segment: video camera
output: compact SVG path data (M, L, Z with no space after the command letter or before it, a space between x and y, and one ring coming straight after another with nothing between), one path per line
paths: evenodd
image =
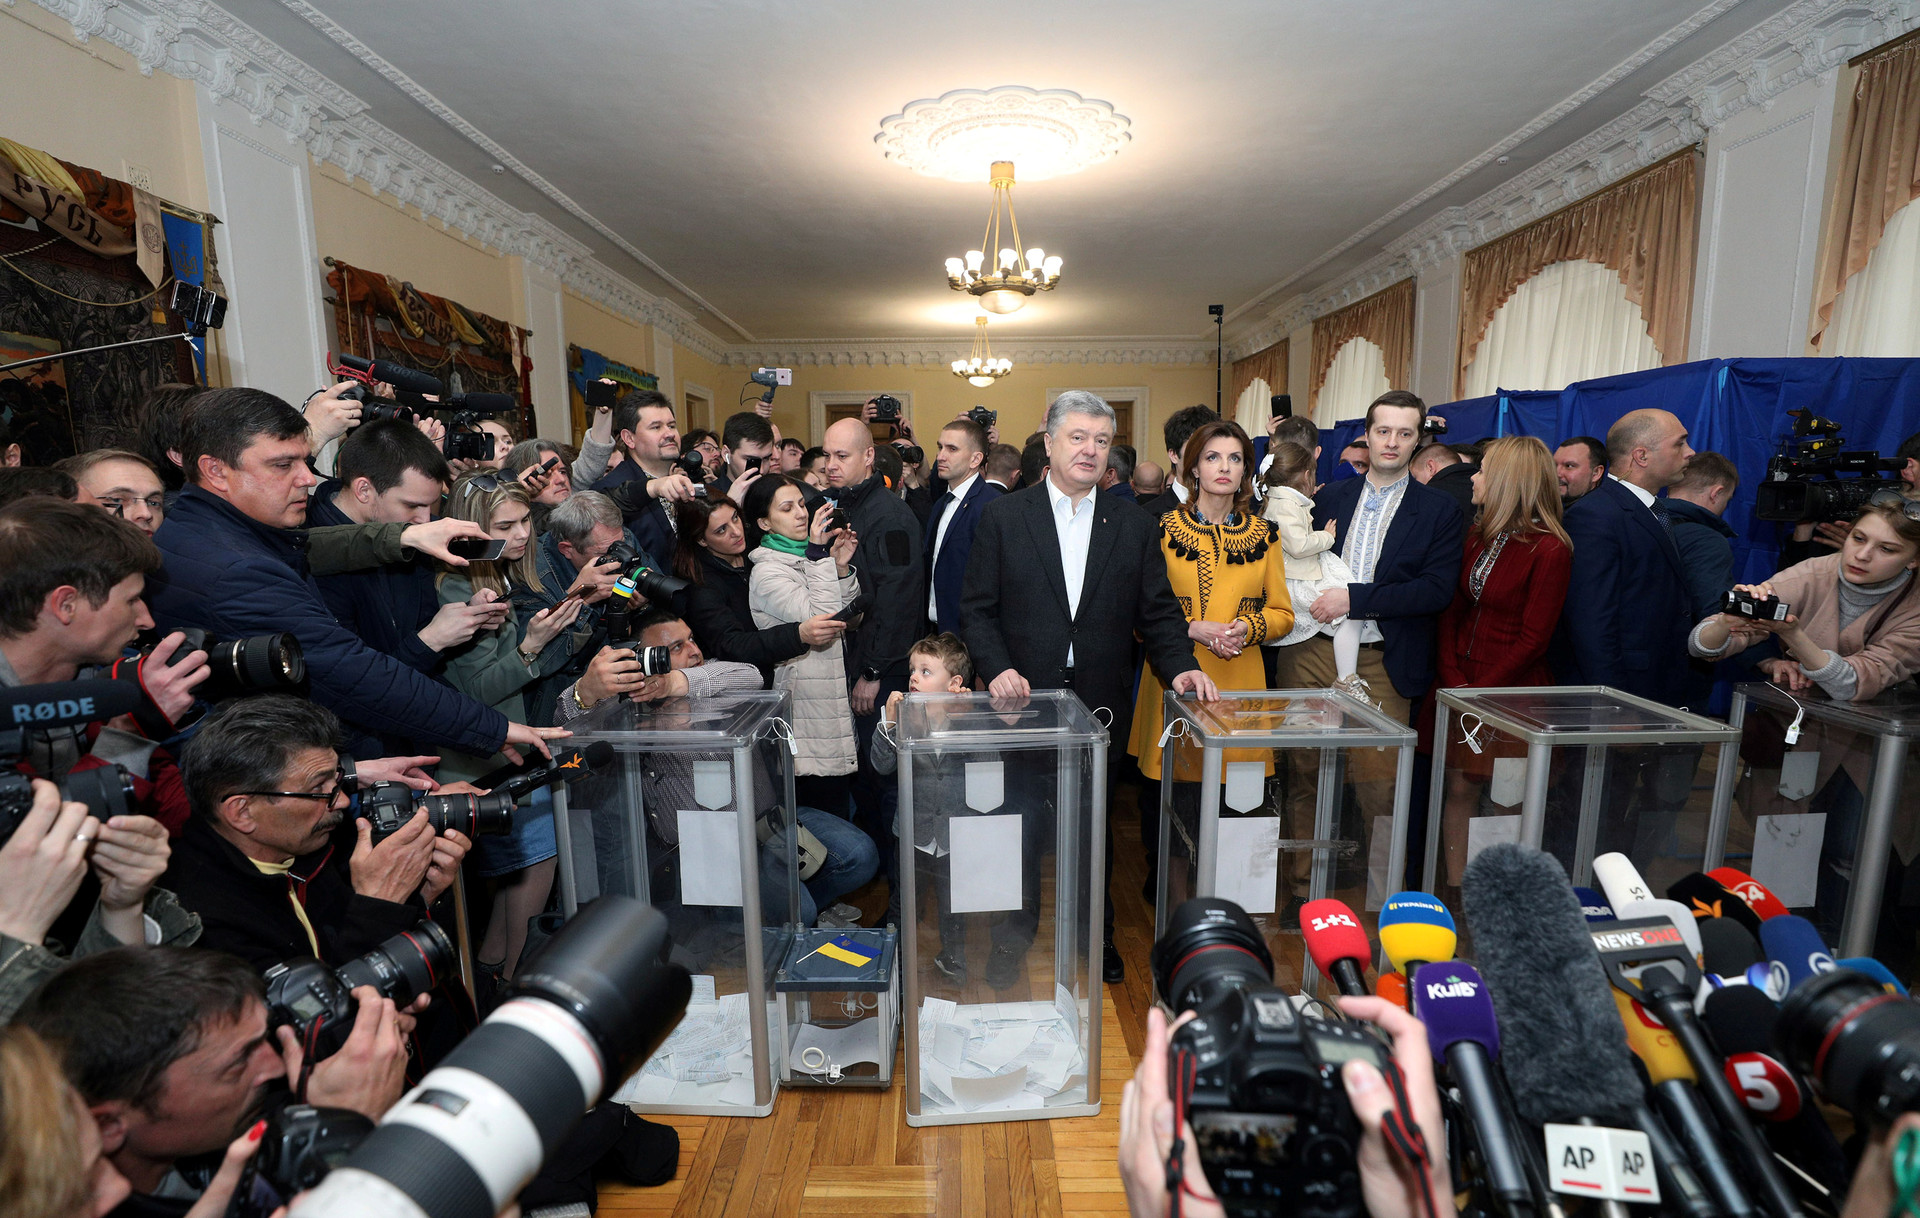
M448 413L447 431L441 442L442 454L450 460L487 460L493 457L493 437L476 430L481 417L516 411L520 404L513 395L500 393L463 393L447 396L444 384L437 378L396 363L343 354L327 366L334 376L360 383L340 395L363 403L362 422L391 418L411 422L427 414ZM389 386L396 392L392 400L380 398L369 391L380 382Z
M1172 1032L1168 1055L1176 1112L1188 1115L1205 1176L1230 1215L1298 1214L1318 1218L1361 1218L1365 1213L1356 1160L1362 1133L1339 1076L1346 1062L1362 1059L1388 1072L1392 1053L1368 1025L1319 1018L1295 1008L1292 997L1272 984L1272 959L1264 938L1240 906L1214 897L1186 900L1172 912L1167 932L1152 948L1150 959L1157 990L1175 1013L1192 1010L1196 1017Z
M664 962L670 947L665 916L633 897L603 896L589 905L517 969L507 1000L397 1104L359 1145L345 1150L332 1138L333 1169L290 1208L294 1218L440 1218L499 1212L515 1197L584 1114L657 1049L685 1010L692 988L686 969ZM296 1113L290 1108L266 1136L279 1139Z
M321 1060L340 1050L350 1035L359 1009L351 990L368 985L401 1009L435 987L441 978L452 976L458 959L447 933L430 919L423 919L412 929L395 935L372 950L336 970L313 958L303 958L276 965L266 970L269 1033L281 1026L293 1028L308 1063Z
M112 680L88 680L14 687L0 692L0 845L9 840L31 810L33 801L31 778L16 768L27 754L28 732L83 726L133 712L145 702L144 694L136 687ZM85 803L91 816L104 822L114 816L131 814L134 789L131 774L119 764L109 763L88 769L71 771L59 785L62 800Z
M1766 480L1759 484L1754 512L1757 519L1794 522L1827 522L1849 519L1858 514L1880 490L1902 491L1903 483L1897 476L1904 462L1884 458L1874 451L1845 451L1839 423L1805 411L1789 411L1796 422L1783 451L1769 460Z

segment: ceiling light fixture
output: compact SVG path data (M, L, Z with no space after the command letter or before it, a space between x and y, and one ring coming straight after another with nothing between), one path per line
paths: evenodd
M976 331L970 359L952 361L951 368L954 375L965 378L973 387L984 388L1012 372L1011 360L993 358L988 344L987 333L988 318L983 315L975 318Z
M1009 161L994 161L991 168L992 201L981 248L969 250L963 258L949 257L945 264L951 289L975 295L983 309L998 315L1016 312L1034 292L1054 289L1063 260L1059 255L1047 256L1042 248L1024 249L1010 199L1014 180L1014 164Z
M1028 182L1075 173L1115 156L1130 140L1130 119L1117 113L1111 104L1062 89L1040 90L1010 84L989 90L962 89L907 104L901 112L882 120L875 141L886 158L926 176L964 182L977 181L978 165L995 161L1019 162Z

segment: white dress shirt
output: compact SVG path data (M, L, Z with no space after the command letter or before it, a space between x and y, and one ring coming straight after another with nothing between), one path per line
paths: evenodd
M952 502L942 514L938 524L929 561L929 572L936 570L940 550L949 527L961 504L979 476L976 472L960 482L949 487L946 494L952 496ZM929 586L928 617L930 621L938 623L937 597L930 577Z
M1083 586L1089 550L1096 493L1090 489L1076 507L1067 494L1060 489L1049 474L1045 481L1059 543L1070 617L1076 617ZM1067 665L1073 667L1074 652L1070 643Z
M1655 510L1656 495L1635 484L1629 483L1609 473L1606 477L1625 487L1651 511Z

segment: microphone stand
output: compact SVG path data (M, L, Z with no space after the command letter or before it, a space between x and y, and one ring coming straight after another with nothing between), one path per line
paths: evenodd
M1224 331L1224 305L1208 305L1209 312L1216 324L1217 337L1216 350L1216 414L1223 416L1223 396L1222 387Z
M190 330L185 332L171 332L72 350L48 353L0 365L0 373L22 367L148 343L184 339L191 341L204 337L204 330L197 334Z

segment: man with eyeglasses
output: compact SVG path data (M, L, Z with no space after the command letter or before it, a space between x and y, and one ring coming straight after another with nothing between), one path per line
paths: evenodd
M114 449L98 449L59 461L53 468L74 478L78 487L106 510L132 524L150 538L163 523L165 512L164 486L157 472L146 458L130 451Z

